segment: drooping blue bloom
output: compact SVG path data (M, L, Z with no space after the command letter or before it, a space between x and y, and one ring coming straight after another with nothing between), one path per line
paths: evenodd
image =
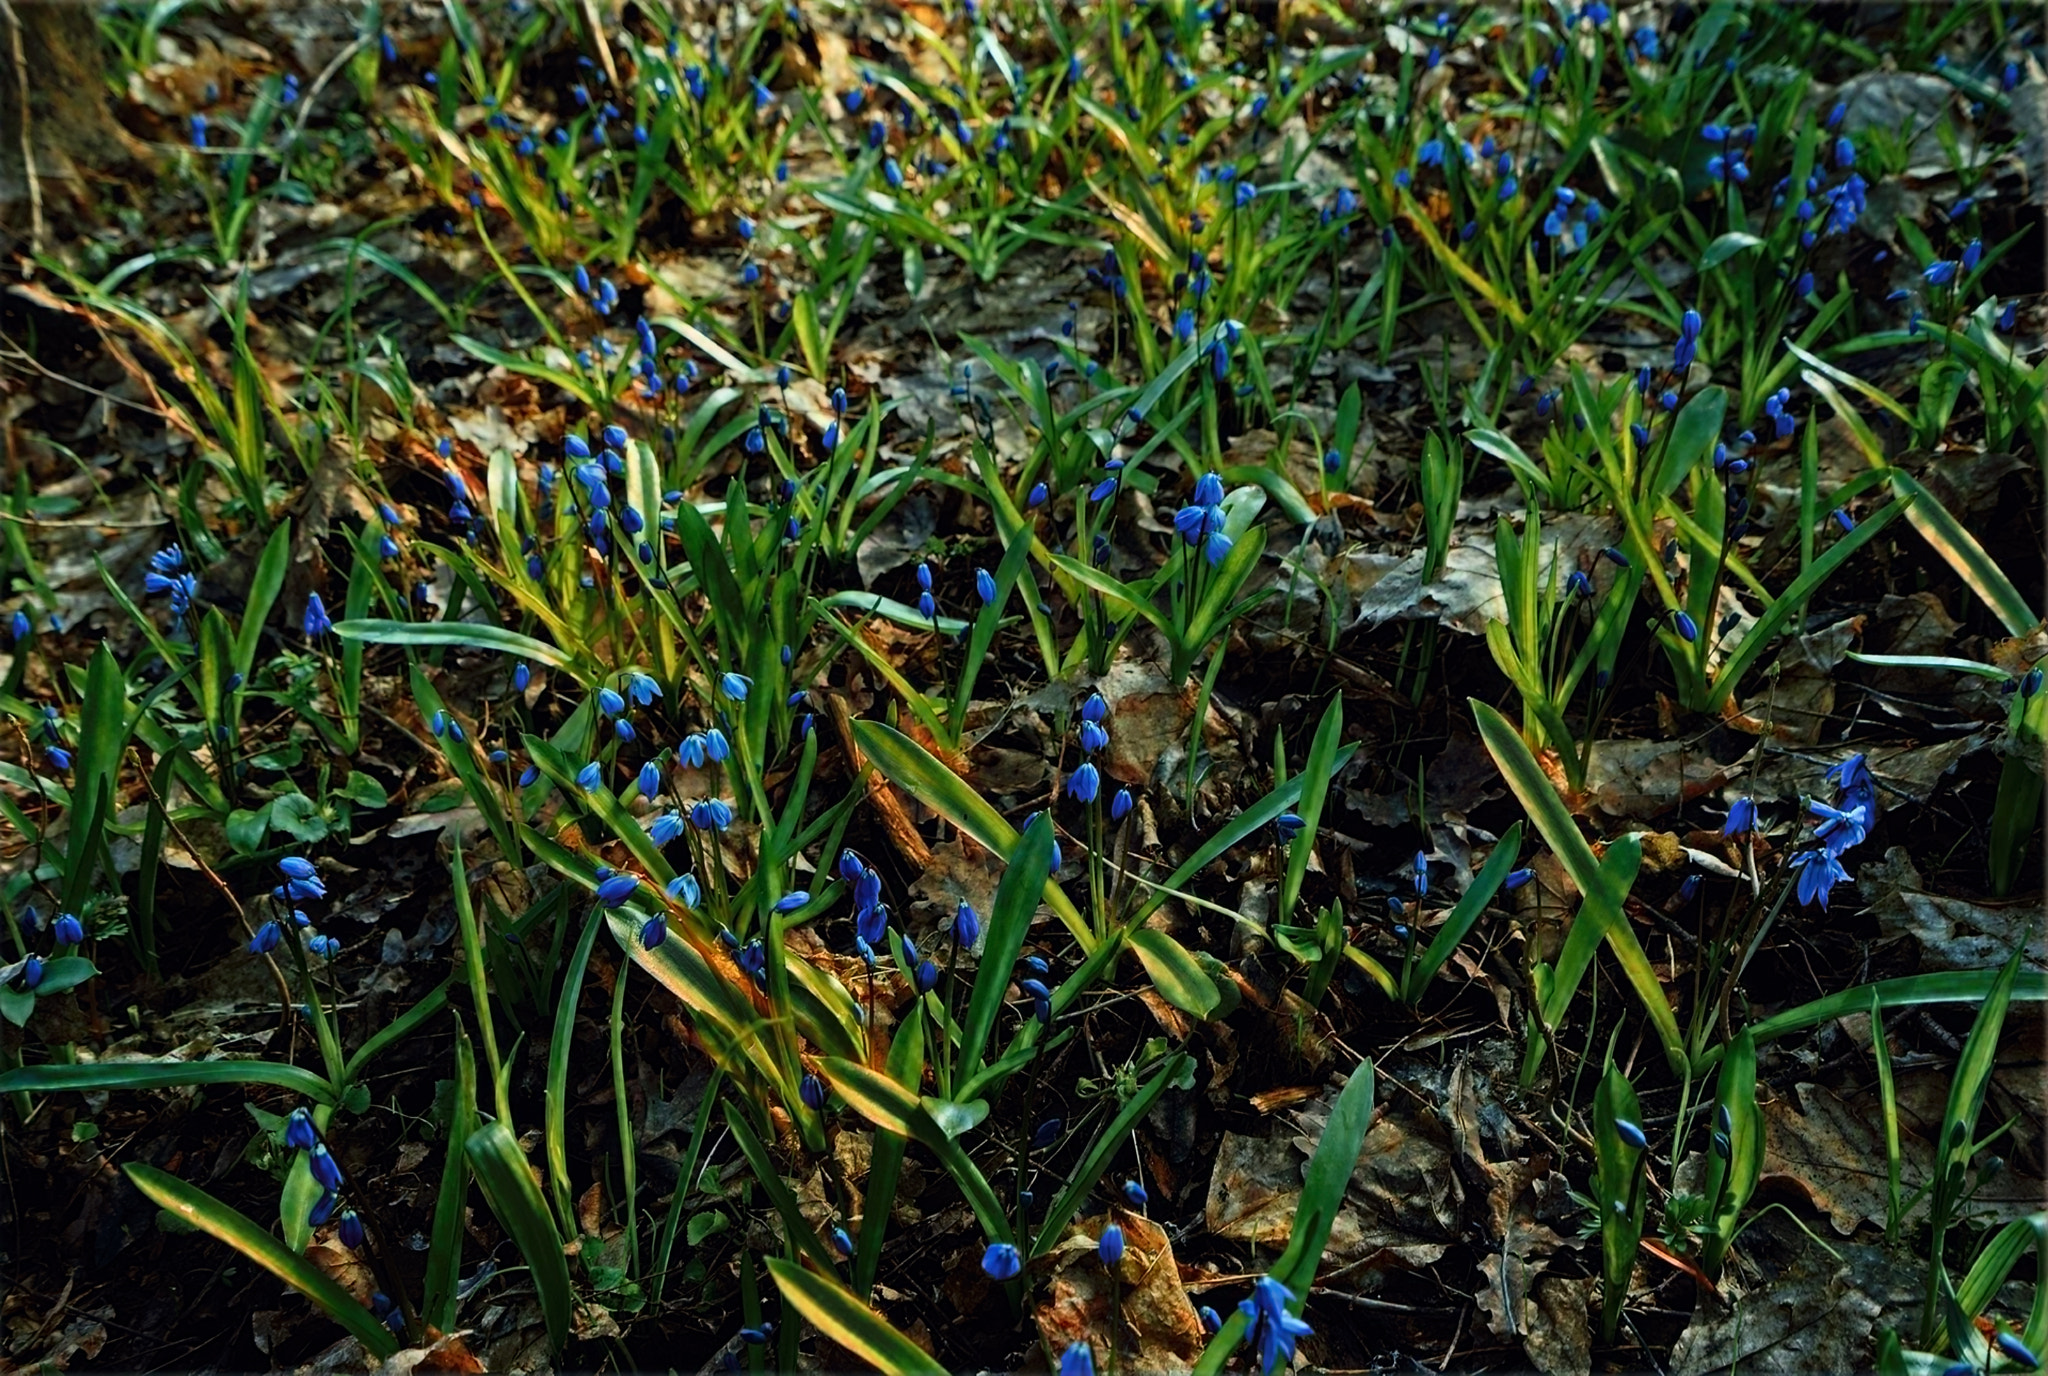
M602 783L602 767L599 762L591 761L581 768L575 777L576 784L585 791L595 790Z
M1677 630L1682 639L1689 643L1695 642L1698 637L1698 628L1692 617L1683 610L1674 612L1674 623Z
M75 946L83 943L85 936L83 926L79 918L69 913L61 913L52 926L53 939L58 946Z
M730 825L734 816L731 807L721 799L709 799L693 804L690 814L691 823L701 831L725 831Z
M626 676L625 682L628 696L635 705L646 706L663 696L659 683L649 675L636 671L630 671Z
M1285 1284L1268 1274L1255 1282L1252 1296L1239 1303L1239 1309L1251 1322L1246 1336L1258 1349L1261 1372L1268 1372L1293 1360L1299 1338L1312 1335L1314 1329L1288 1311L1295 1297Z
M1085 1341L1072 1343L1061 1356L1059 1376L1096 1376L1091 1345Z
M1794 856L1792 862L1799 870L1796 891L1802 905L1811 906L1817 903L1825 912L1828 906L1829 895L1834 885L1846 881L1849 877L1839 858L1824 849L1802 852Z
M308 1150L307 1162L311 1175L325 1190L338 1191L343 1183L343 1174L325 1144L317 1143Z
M1083 804L1092 804L1100 793L1100 774L1093 762L1084 762L1070 776L1067 787L1068 794Z
M597 704L601 714L615 717L625 711L626 705L625 699L617 692L609 686L599 688L597 695Z
M1617 1134L1625 1145L1637 1151L1647 1150L1647 1139L1641 1127L1634 1122L1624 1119L1616 1119L1615 1128Z
M652 950L660 946L666 939L667 935L665 915L657 913L643 924L640 933L640 940L644 949Z
M773 906L777 913L787 913L796 911L809 903L811 894L803 890L796 890L778 899Z
M307 640L319 640L331 631L332 625L318 593L310 593L308 598L302 619L302 630Z
M312 1227L322 1227L332 1216L339 1199L337 1191L330 1189L324 1191L308 1213L308 1224Z
M1994 1344L2006 1358L2031 1371L2040 1369L2040 1361L2018 1336L2001 1327L1995 1332Z
M834 1226L830 1233L830 1240L833 1247L844 1260L852 1260L854 1253L854 1243L844 1227Z
M1856 804L1844 809L1838 809L1817 799L1809 799L1808 806L1813 816L1820 819L1815 827L1816 836L1822 840L1827 851L1836 856L1861 843L1867 833L1868 819L1864 806Z
M1427 896L1429 885L1428 858L1425 852L1417 850L1412 864L1413 884L1414 891L1418 899Z
M1134 1179L1123 1183L1122 1192L1126 1200L1133 1209L1142 1209L1146 1207L1149 1197L1143 1185Z
M1134 800L1128 788L1120 788L1110 804L1110 817L1113 822L1120 822L1131 810L1134 804Z
M1273 821L1280 844L1289 846L1305 827L1305 819L1293 812L1284 812Z
M958 904L950 932L957 945L963 948L972 948L978 939L980 932L979 918L972 906L963 901Z
M1752 832L1756 825L1756 807L1753 799L1746 795L1738 797L1730 807L1729 814L1721 833L1724 837L1731 838Z
M295 1150L309 1150L318 1143L318 1134L308 1109L300 1105L286 1119L284 1138L287 1146Z
M258 927L247 948L253 953L261 955L267 954L275 950L281 942L282 933L278 923L273 920L267 920Z
M1022 1270L1022 1255L1015 1246L1006 1242L997 1242L989 1245L985 1251L981 1264L984 1272L992 1279L1002 1283L1015 1278Z
M1923 277L1931 286L1946 286L1956 278L1959 264L1952 260L1938 260L1923 270Z
M1110 741L1106 729L1097 722L1083 720L1077 733L1080 746L1083 751L1090 754L1105 748Z
M600 904L607 908L617 908L633 897L639 887L639 878L634 874L618 873L604 879L597 886L596 895Z
M731 750L730 742L722 730L714 726L703 732L703 745L705 757L713 764L725 762L729 757Z
M753 682L749 677L729 671L721 675L719 682L719 690L726 697L735 702L742 702L746 701Z
M814 1111L823 1111L828 1101L828 1092L825 1084L817 1075L807 1072L801 1078L799 1086L799 1096L804 1105Z
M338 1221L337 1240L346 1248L359 1251L365 1244L365 1229L358 1215L352 1210L343 1210Z
M656 816L649 828L649 836L658 847L665 847L673 842L683 832L684 820L680 811L670 810Z
M650 760L642 764L637 777L637 788L642 797L651 799L659 793L661 784L660 768L656 761Z
M1533 877L1533 870L1525 867L1513 870L1503 879L1503 890L1508 891L1513 891L1526 885Z
M993 575L985 569L976 569L974 576L976 592L983 605L991 605L996 601L997 589Z
M1036 1019L1042 1024L1049 1025L1052 1017L1050 990L1042 981L1034 978L1027 978L1019 981L1019 989L1032 1000Z

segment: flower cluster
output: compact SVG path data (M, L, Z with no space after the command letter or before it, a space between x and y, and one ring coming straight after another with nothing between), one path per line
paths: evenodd
M1850 878L1840 858L1848 850L1861 843L1877 819L1879 806L1876 789L1864 755L1859 751L1829 770L1826 777L1838 790L1833 804L1816 799L1807 800L1818 847L1793 855L1791 863L1797 871L1797 895L1803 905L1817 904L1825 911L1833 886Z
M273 887L270 896L288 915L293 927L306 933L303 946L307 953L329 960L341 950L338 938L313 931L311 919L298 904L307 900L326 897L327 889L315 866L303 857L288 856L277 863L284 882ZM246 948L254 954L267 955L277 950L283 941L284 927L278 919L270 918L260 923Z
M1225 533L1224 491L1220 477L1213 472L1207 472L1196 482L1191 502L1177 510L1174 519L1175 530L1189 546L1200 547L1208 563L1213 566L1221 562L1229 553L1234 541Z

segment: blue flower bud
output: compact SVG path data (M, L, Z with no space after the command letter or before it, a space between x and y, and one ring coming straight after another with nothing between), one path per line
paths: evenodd
M1648 1145L1646 1137L1641 1127L1633 1122L1625 1119L1617 1119L1614 1126L1617 1134L1625 1146L1637 1151L1646 1150Z
M343 1183L342 1172L324 1143L317 1143L308 1151L307 1162L311 1175L326 1191L338 1191Z
M1119 1225L1112 1223L1105 1227L1098 1244L1098 1253L1104 1264L1113 1268L1119 1264L1125 1254L1125 1241L1123 1233Z

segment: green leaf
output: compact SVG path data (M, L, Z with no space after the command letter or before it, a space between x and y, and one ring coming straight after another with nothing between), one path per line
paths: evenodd
M1305 1172L1303 1188L1285 1251L1268 1271L1297 1297L1290 1309L1298 1315L1312 1285L1335 1218L1342 1205L1374 1114L1375 1077L1371 1061L1362 1061L1338 1097ZM1212 1339L1193 1369L1194 1376L1216 1376L1246 1337L1247 1319L1234 1308L1221 1330Z
M531 1169L509 1126L496 1120L475 1131L465 1143L465 1152L495 1215L518 1246L534 1278L550 1340L551 1351L561 1353L570 1335L573 1306L571 1281L560 1238L550 1218Z
M1917 479L1897 468L1888 473L1893 490L1911 505L1906 508L1907 518L1920 534L1994 613L2011 636L2025 636L2039 623L2026 599L1978 541Z
M61 1090L101 1092L213 1084L265 1084L287 1088L318 1103L334 1105L337 1095L327 1080L301 1067L253 1059L194 1062L160 1061L120 1061L26 1067L0 1073L0 1093L22 1090L39 1093Z
M1408 987L1403 991L1405 1002L1414 1003L1463 940L1514 867L1518 856L1523 824L1517 820L1498 842L1488 860L1434 936L1429 945L1412 967Z
M1288 866L1277 913L1281 921L1291 921L1316 837L1342 734L1343 721L1342 694L1336 694L1332 699L1321 719L1301 774L1301 807L1299 812L1303 825L1291 846Z
M1805 607L1813 593L1841 566L1899 514L1918 504L1910 498L1886 505L1868 516L1853 531L1836 541L1782 591L1754 623L1716 671L1708 705L1715 710L1730 700L1744 673L1774 640L1777 629L1793 611Z
M342 639L407 646L451 646L503 653L566 670L573 670L572 661L557 648L526 635L496 626L458 622L417 623L371 618L335 622L334 633Z
M292 792L281 795L272 801L269 810L270 825L305 844L314 844L326 838L330 830L326 821L320 814L317 804L303 793Z
M1278 786L1255 805L1242 811L1195 851L1139 904L1128 925L1136 929L1175 891L1184 889L1195 875L1248 836L1271 823L1297 803L1302 794L1304 776L1298 775ZM1354 743L1338 751L1332 770L1333 776L1345 766L1359 747Z
M958 776L908 737L880 722L858 719L853 726L857 746L885 777L937 811L999 856L1017 853L1019 835L992 806ZM1085 952L1092 952L1098 944L1090 925L1050 877L1041 886L1044 900L1068 927Z
M1742 231L1728 231L1719 236L1709 244L1699 261L1698 270L1702 273L1708 272L1724 263L1739 253L1761 245L1764 241L1757 235Z
M454 1332L458 1310L458 1289L470 1166L463 1147L476 1128L476 1066L471 1042L458 1021L455 1045L456 1069L442 1177L435 1204L420 1314L425 1323L444 1332Z
M1124 1149L1137 1124L1150 1111L1164 1090L1185 1076L1193 1075L1194 1061L1185 1053L1177 1052L1167 1058L1156 1073L1124 1104L1113 1121L1096 1137L1087 1157L1069 1176L1066 1184L1038 1228L1029 1251L1031 1259L1042 1255L1060 1240L1068 1221L1075 1215L1108 1167Z
M836 1282L807 1271L794 1263L778 1257L768 1257L765 1263L787 1301L807 1320L837 1344L892 1376L945 1376L945 1368Z
M685 1225L686 1242L692 1247L700 1246L707 1238L726 1231L730 1226L730 1218L722 1211L710 1210L696 1213L690 1216Z
M960 1031L959 1064L970 1074L979 1068L1045 885L1037 877L1048 873L1053 838L1050 817L1041 815L1025 831L1021 843L1002 853L1009 857L994 899L975 980Z
M132 1162L122 1168L139 1190L178 1222L211 1235L300 1292L349 1330L370 1354L383 1360L399 1352L399 1341L381 1321L312 1263L288 1250L251 1219L190 1184L148 1165Z
M74 988L95 976L99 972L88 958L74 955L54 958L45 963L43 977L35 992L37 997L47 997Z
M765 1146L737 1104L729 1100L723 1105L728 1129L747 1160L756 1180L777 1211L790 1238L796 1247L821 1266L829 1268L834 1264L833 1255L806 1217L796 1197L778 1171Z
M916 1096L887 1077L855 1063L835 1058L825 1058L826 1073L832 1087L858 1112L882 1129L918 1140L937 1155L962 1192L986 1234L995 1241L1014 1241L1008 1219L987 1181L958 1144L935 1123Z
M291 549L290 521L281 521L267 542L252 577L249 593L233 643L233 669L246 680L253 671L263 631L283 584L289 566Z
M1482 738L1507 783L1540 833L1580 889L1583 902L1574 923L1574 936L1589 921L1610 946L1652 1023L1675 1070L1686 1066L1684 1046L1671 1004L1625 914L1623 905L1640 856L1640 841L1626 836L1610 844L1608 865L1596 859L1551 784L1515 728L1495 709L1474 699L1471 703ZM1576 990L1579 972L1565 978L1565 961L1559 958L1560 977L1541 1011L1547 1029L1555 1027ZM1590 959L1591 938L1580 943Z
M1214 1013L1222 998L1212 980L1186 949L1166 933L1152 928L1140 928L1129 933L1128 942L1138 956L1155 988L1174 1007L1205 1020Z
M1991 995L2002 972L1990 970L1933 973L1894 978L1860 986L1789 1009L1757 1022L1749 1030L1759 1044L1846 1016L1869 1011L1873 1003L1883 1009L1951 1003L1980 1004ZM2036 1002L2048 1001L2048 973L2024 969L2010 991L2013 1000ZM1720 1060L1724 1050L1717 1045L1703 1053L1694 1069L1710 1068ZM7 1087L5 1078L0 1076L0 1090Z

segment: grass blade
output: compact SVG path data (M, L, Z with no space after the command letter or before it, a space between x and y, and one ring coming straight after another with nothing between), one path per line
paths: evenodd
M1668 1058L1676 1069L1683 1069L1687 1059L1673 1009L1654 970L1626 918L1623 907L1635 867L1624 859L1611 866L1596 859L1550 782L1511 723L1491 706L1474 700L1471 704L1484 742L1505 779L1537 829L1581 890L1582 904L1573 927L1591 920L1613 951L1657 1031ZM1542 1013L1547 1024L1553 1028L1570 1001L1584 966L1568 980L1562 955L1557 979ZM1610 846L1610 861L1618 851L1640 857L1639 843L1624 837ZM1590 960L1591 941L1582 944Z
M532 1170L511 1131L503 1122L493 1121L471 1134L464 1149L495 1215L515 1241L533 1276L549 1334L551 1350L559 1354L569 1338L573 1308L571 1281L560 1238L549 1215Z
M991 909L988 928L967 1009L961 1025L958 1064L967 1075L979 1069L1044 886L1037 878L1048 870L1052 841L1050 817L1040 816L1026 830L1019 845L1011 851Z
M399 1352L399 1342L391 1331L338 1284L304 1258L291 1252L252 1220L197 1187L148 1165L132 1162L123 1169L139 1190L157 1205L197 1229L225 1243L308 1298L351 1332L373 1356L383 1360Z
M417 623L371 618L338 621L332 628L341 639L407 646L449 646L504 653L573 672L572 661L554 646L503 627L459 622Z
M340 1101L328 1080L300 1067L262 1060L233 1060L200 1062L146 1061L51 1065L19 1068L0 1074L0 1092L72 1090L99 1092L213 1084L266 1084L289 1089L317 1103L333 1105Z
M1411 971L1408 988L1403 991L1404 1001L1413 1003L1469 932L1514 867L1519 855L1522 824L1516 821L1496 845L1488 860L1439 929Z
M893 1376L944 1376L945 1368L836 1282L814 1274L785 1259L769 1257L765 1263L784 1296L801 1315L833 1341Z
M423 1286L421 1316L426 1324L445 1333L454 1331L458 1305L457 1298L469 1171L464 1145L476 1127L476 1066L470 1041L458 1022L455 1046L456 1064L455 1090L442 1178L435 1206L433 1226Z

